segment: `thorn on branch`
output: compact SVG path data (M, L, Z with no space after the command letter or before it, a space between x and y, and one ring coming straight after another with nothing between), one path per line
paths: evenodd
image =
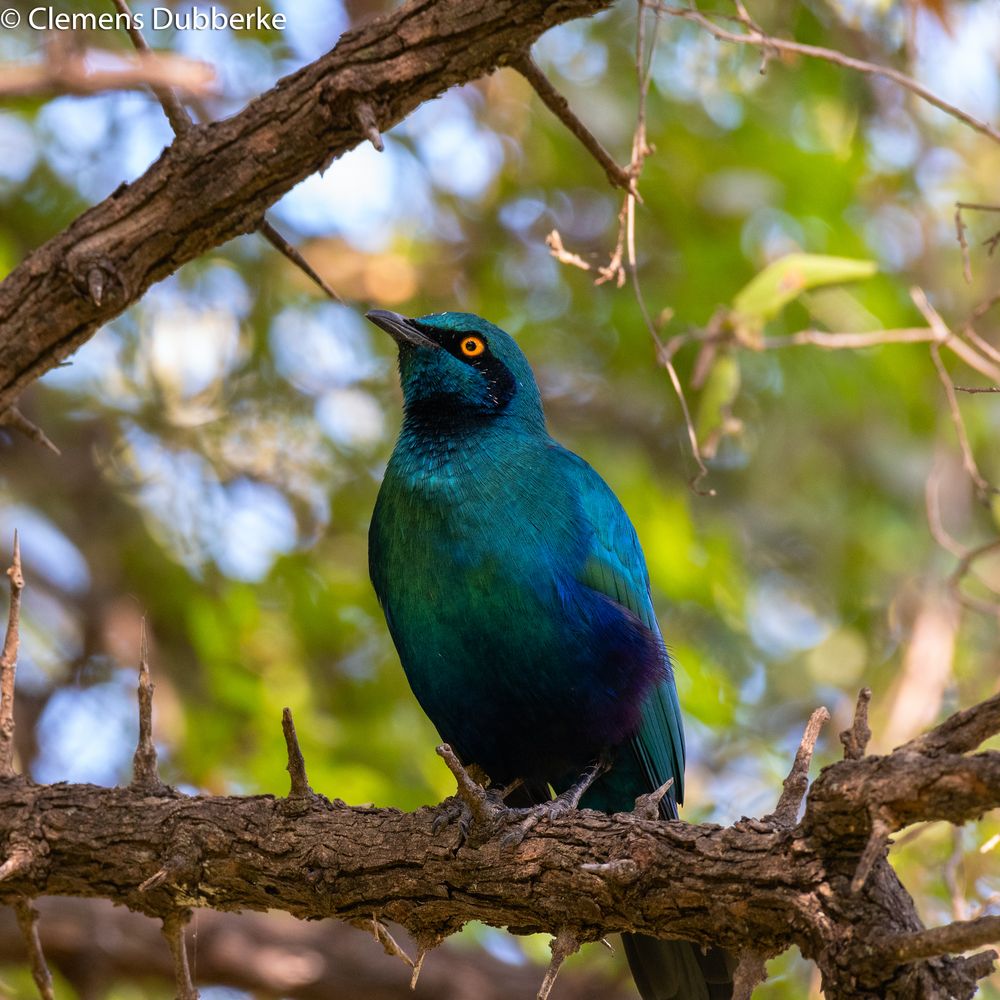
M561 967L565 959L579 950L580 944L576 937L567 930L562 930L550 942L552 957L537 994L536 1000L548 1000Z
M575 114L564 96L560 94L534 61L530 54L526 53L510 63L529 83L542 101L582 144L603 169L611 184L625 191L641 201L636 188L634 177L617 163L600 142Z
M375 940L380 944L388 955L398 958L409 968L414 969L414 973L411 977L411 989L415 978L419 974L415 963L398 943L385 925L379 920L377 915L373 911L371 919L371 925Z
M654 820L661 818L660 811L660 804L665 795L672 787L675 779L671 778L652 792L637 797L631 814L639 819Z
M10 599L7 629L0 658L0 779L14 777L14 717L13 713L17 660L20 637L20 618L21 596L25 585L22 570L19 537L16 530L14 534L12 561L6 572L10 582ZM12 860L13 855L1 870Z
M416 957L412 964L413 964L412 972L409 986L412 992L416 988L423 964L428 953L428 949L422 946L418 950Z
M808 773L817 740L824 723L830 719L830 715L826 707L820 707L813 712L806 726L791 769L783 784L783 790L774 811L766 819L785 827L792 827L795 823L799 808L808 788Z
M52 977L47 965L38 932L38 912L27 899L21 898L14 905L17 920L27 948L32 976L41 1000L55 1000Z
M372 105L367 101L362 100L357 102L354 109L355 118L366 137L376 151L380 153L384 151L384 145Z
M872 693L870 688L865 687L860 690L858 696L851 728L843 731L839 734L839 738L844 748L844 759L851 760L861 760L865 755L866 749L872 735L868 719L868 714Z
M265 217L258 228L260 233L281 253L292 263L304 273L330 298L343 305L343 299L329 284L306 260L299 250L287 241Z
M603 876L614 882L625 883L633 880L639 872L640 866L634 859L625 857L616 859L603 863L586 863L580 866L582 871Z
M0 417L0 426L7 426L48 449L58 456L62 454L58 448L39 426L29 419L15 406L10 406Z
M170 858L152 875L137 886L137 892L144 893L166 883L171 883L191 875L196 871L196 863L192 857L179 854Z
M104 273L100 267L95 266L88 271L87 280L88 291L92 300L97 307L100 307L102 302L105 284Z
M851 892L857 894L863 887L876 861L885 854L888 844L891 827L888 821L882 816L876 816L872 822L872 827L867 844L863 852L851 883Z
M139 734L133 760L133 774L132 787L139 789L153 791L162 789L164 786L158 774L157 754L152 735L152 703L154 687L151 681L148 659L148 645L145 615L140 619L140 648L139 679L137 692L139 712Z
M766 964L763 956L757 952L745 951L740 954L738 965L733 976L733 989L732 1000L751 1000L755 988L767 979Z
M0 882L19 874L28 868L34 860L34 855L30 850L24 847L15 847L11 852L7 860L0 864Z
M304 758L299 745L292 715L290 708L284 707L282 714L282 728L287 750L287 763L286 768L290 776L290 788L289 797L294 798L313 797L315 793L309 784L307 777Z

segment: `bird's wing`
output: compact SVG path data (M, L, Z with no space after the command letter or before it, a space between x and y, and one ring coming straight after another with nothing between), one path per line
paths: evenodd
M644 556L633 525L614 493L591 466L574 454L560 447L559 451L571 466L568 471L578 488L582 512L591 532L589 550L579 581L636 615L660 644L667 677L656 686L643 704L641 726L631 742L652 791L673 777L672 797L679 803L683 801L683 778L685 754L682 718L668 654L663 642L651 600L649 578Z

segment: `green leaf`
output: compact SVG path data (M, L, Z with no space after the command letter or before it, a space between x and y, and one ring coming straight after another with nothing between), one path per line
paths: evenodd
M760 331L765 321L777 315L780 310L804 291L820 286L859 280L870 277L876 273L877 265L874 261L793 252L773 262L759 273L734 297L732 319L739 331L752 334Z

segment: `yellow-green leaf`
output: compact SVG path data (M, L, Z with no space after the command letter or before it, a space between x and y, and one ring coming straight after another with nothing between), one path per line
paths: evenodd
M772 262L753 278L733 299L733 322L748 332L758 331L765 321L775 316L781 309L804 291L819 286L859 280L870 277L876 273L877 265L874 261L803 253L792 253Z

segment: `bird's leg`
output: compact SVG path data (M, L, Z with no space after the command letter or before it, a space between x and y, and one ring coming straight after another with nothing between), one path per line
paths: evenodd
M521 817L519 822L504 833L501 839L502 846L515 847L523 840L525 836L542 818L553 819L572 809L577 809L583 796L591 787L598 778L610 769L612 761L611 755L605 751L593 765L584 772L573 786L558 795L553 799L530 807L506 810L509 818Z

